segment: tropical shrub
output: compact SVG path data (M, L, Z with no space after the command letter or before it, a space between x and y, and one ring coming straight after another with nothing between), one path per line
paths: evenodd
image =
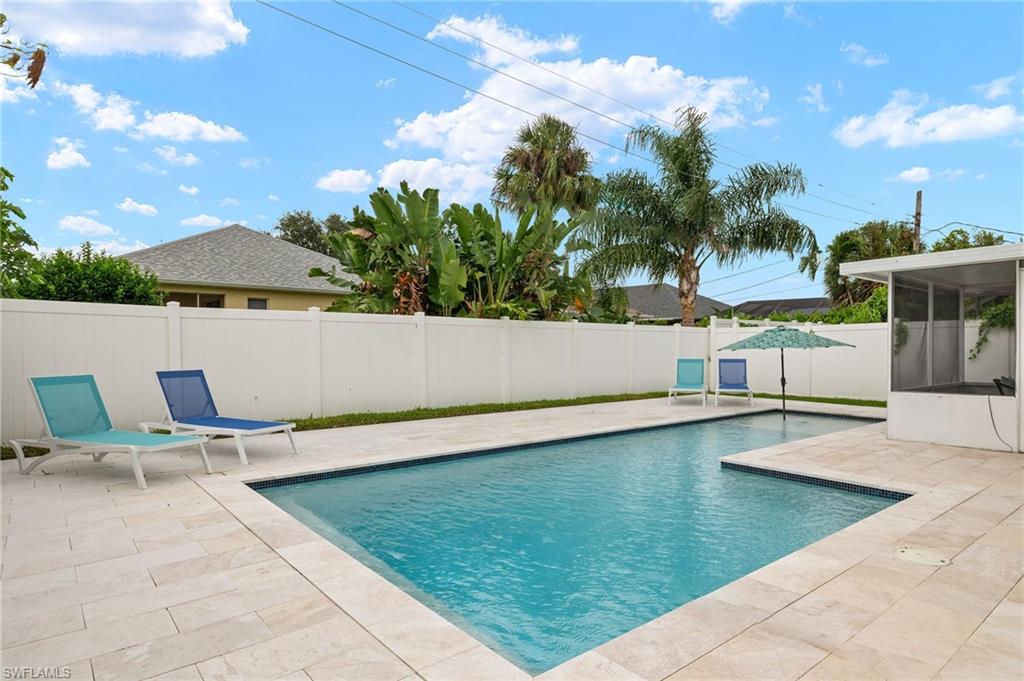
M875 282L842 276L840 272L840 264L848 262L913 254L914 236L913 230L906 222L894 223L882 220L869 222L857 228L838 233L827 248L823 277L826 291L835 306L848 306L863 302L870 298L881 285Z
M0 297L12 298L20 296L19 287L38 280L38 262L34 254L37 244L25 229L17 222L26 218L22 209L8 201L6 195L14 178L13 174L6 168L0 166Z
M978 229L972 234L961 228L952 230L942 238L931 245L929 250L936 252L988 246L1001 245L1005 243L1005 237L983 229Z
M23 281L19 287L20 296L30 299L144 305L161 305L164 300L158 289L158 280L154 274L141 270L137 265L126 259L109 255L104 252L94 253L90 243L86 241L77 252L61 250L41 258L37 279Z

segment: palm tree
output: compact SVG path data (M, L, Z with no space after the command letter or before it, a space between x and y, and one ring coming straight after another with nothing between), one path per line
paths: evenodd
M872 282L840 276L840 263L907 255L914 253L914 234L912 228L905 222L894 223L883 220L868 222L857 228L838 233L826 249L826 258L823 276L826 291L833 303L838 306L850 305L866 301L880 284Z
M536 121L523 125L517 134L516 143L507 148L500 164L494 171L495 184L492 191L492 199L496 206L521 216L532 207L547 203L556 210L565 209L571 214L591 209L599 191L600 183L591 173L591 158L589 153L578 141L575 128L555 116L543 114Z
M806 186L802 172L792 165L753 163L721 181L710 178L715 159L714 144L705 126L706 115L691 108L681 113L676 134L648 124L635 129L627 136L627 148L649 151L660 169L657 181L635 169L608 175L598 207L587 217L580 236L590 244L580 266L598 282L615 282L630 274L645 274L659 284L671 277L678 285L683 324L692 326L701 267L713 257L719 266L734 265L748 256L783 251L791 257L803 252L799 270L815 276L819 251L814 232L774 203L776 196L801 194Z

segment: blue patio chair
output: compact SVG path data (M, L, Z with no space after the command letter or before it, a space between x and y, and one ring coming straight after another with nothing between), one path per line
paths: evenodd
M752 404L753 393L748 384L747 373L747 359L719 359L719 366L717 386L715 392L715 405L718 406L719 391L740 392L746 392L748 404Z
M93 376L89 375L34 377L29 380L44 422L44 432L38 439L19 439L10 441L18 461L19 471L26 475L41 464L58 456L74 454L91 455L95 461L100 461L109 453L123 452L129 454L138 487L143 490L147 487L140 461L141 454L187 447L198 447L204 468L208 474L213 472L204 447L205 437L158 434L114 429ZM48 449L49 453L26 463L23 447L34 447Z
M179 431L213 436L220 435L233 437L241 464L247 465L248 461L242 437L283 432L287 434L293 453L299 454L292 435L295 423L257 420L223 416L219 414L202 369L162 371L156 372L166 407L166 421L159 424L144 423L139 426L146 430L157 428L169 428L172 433Z
M680 394L701 394L703 405L706 406L707 400L707 391L704 376L705 359L698 359L680 358L677 360L676 383L669 391L667 400L670 406L673 402L673 398Z

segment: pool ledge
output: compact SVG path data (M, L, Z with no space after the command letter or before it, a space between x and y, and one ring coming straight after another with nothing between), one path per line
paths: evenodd
M928 528L984 491L983 481L1000 476L920 476L945 461L952 472L960 460L976 465L1009 456L885 440L883 424L869 425L724 457L725 464L914 496L786 556L538 676L542 679L612 678L658 680L668 678L754 676L769 663L784 677L796 678L818 666L846 664L844 646L862 636L865 645L884 642L874 635L880 625L874 622L901 602L887 576L873 582L870 573L898 575L894 580L907 596L938 569L901 560L896 552L910 545L954 559L968 548ZM459 456L488 449L476 443L468 446L442 446L410 456L388 456L376 453L340 467L298 458L261 470L243 470L220 479L196 476L194 480L355 621L424 678L527 679L529 675L250 489L251 483L375 465L401 465L442 456ZM771 410L775 403L762 403L753 408L732 408L712 414L699 411L668 419L616 419L580 434L565 430L555 437L521 438L493 445L493 451L563 439ZM796 410L877 418L880 410L801 404Z
M4 663L11 666L70 665L72 676L107 680L152 677L255 680L305 674L312 678L440 679L526 679L528 675L288 515L245 484L254 481L417 458L774 409L777 402L728 400L718 409L683 400L669 408L662 399L296 433L302 455L291 458L283 435L252 439L249 467L240 467L230 441L212 442L208 447L217 475L204 475L192 453L147 459L148 491L136 490L124 460L112 456L100 463L67 457L44 464L45 474L18 476L13 460L2 463L5 556L3 573ZM1017 678L1024 669L1018 634L1023 623L1024 456L886 439L882 425L870 425L726 457L736 464L914 494L908 498L546 672L543 679L828 678ZM884 418L884 410L792 403L794 410Z

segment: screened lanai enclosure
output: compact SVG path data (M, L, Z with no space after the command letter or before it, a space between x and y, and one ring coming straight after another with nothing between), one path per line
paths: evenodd
M1020 451L1022 421L1016 385L1019 379L1018 337L1020 260L1024 257L1024 245L1006 245L842 264L842 274L889 284L889 362L888 429L891 438Z

